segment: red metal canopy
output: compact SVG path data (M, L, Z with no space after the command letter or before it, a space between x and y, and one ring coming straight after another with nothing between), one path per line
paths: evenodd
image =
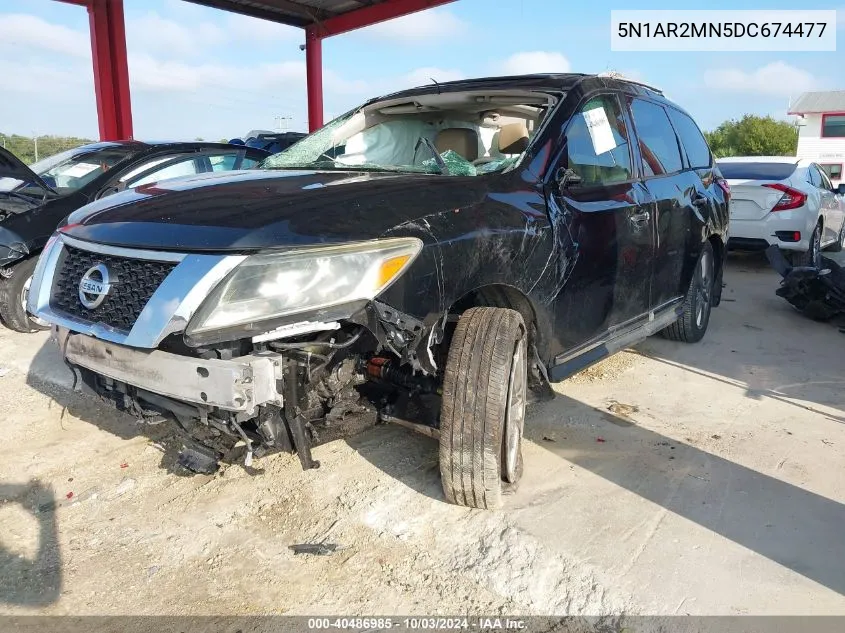
M322 63L322 39L433 7L449 3L456 0L185 0L201 5L299 27L305 30L306 81L307 87L309 128L312 132L323 124ZM132 120L123 6L123 0L58 0L67 3L88 7L99 127L101 140L116 140L132 138Z

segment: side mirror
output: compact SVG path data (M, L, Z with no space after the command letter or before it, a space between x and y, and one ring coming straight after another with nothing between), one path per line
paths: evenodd
M582 180L581 176L576 173L575 171L570 168L564 168L562 167L558 169L556 176L559 190L562 194L566 190L574 186L581 184Z
M834 192L840 195L845 195L845 183L840 183Z

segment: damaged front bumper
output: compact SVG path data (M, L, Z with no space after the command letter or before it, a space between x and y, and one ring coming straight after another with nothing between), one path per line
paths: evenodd
M232 412L252 414L262 405L283 406L282 388L283 362L281 355L269 352L225 360L188 357L157 350L136 349L74 333L63 327L54 327L54 336L65 359L72 367L82 367L102 376L166 397L204 407L213 407Z
M777 247L771 247L765 251L771 265L783 278L776 294L784 299L811 319L825 321L845 312L845 269L829 258L821 256L819 266L791 266Z

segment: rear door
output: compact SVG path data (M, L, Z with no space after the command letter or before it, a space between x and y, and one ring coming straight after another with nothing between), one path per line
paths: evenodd
M824 186L828 196L828 201L829 207L828 214L829 220L826 224L830 227L831 239L839 239L845 219L845 206L836 192L836 190L826 170L821 169L821 174Z
M820 214L823 218L823 227L822 244L826 245L831 242L838 240L840 225L841 227L839 203L832 189L832 185L827 175L817 164L813 163L810 168L815 186L819 193Z
M637 137L643 172L643 182L654 203L653 223L655 239L650 309L657 310L686 293L700 249L702 231L693 229L701 225L702 212L698 205L702 197L700 177L685 164L680 145L664 105L637 97L629 97L628 101Z
M565 349L571 349L603 335L607 331L647 315L649 302L653 240L643 189L637 181L630 148L628 122L621 104L615 93L589 97L573 116L567 126L564 145L556 165L557 179L550 189L550 203L558 206L577 249L577 259L556 304L557 335ZM569 184L560 186L563 179L569 179Z

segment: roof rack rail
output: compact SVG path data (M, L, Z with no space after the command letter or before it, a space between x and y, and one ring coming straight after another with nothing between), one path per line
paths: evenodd
M658 94L662 95L664 94L662 89L656 87L646 83L628 78L621 74L615 71L608 71L597 74L599 75L596 76L614 79L641 86L658 93Z

